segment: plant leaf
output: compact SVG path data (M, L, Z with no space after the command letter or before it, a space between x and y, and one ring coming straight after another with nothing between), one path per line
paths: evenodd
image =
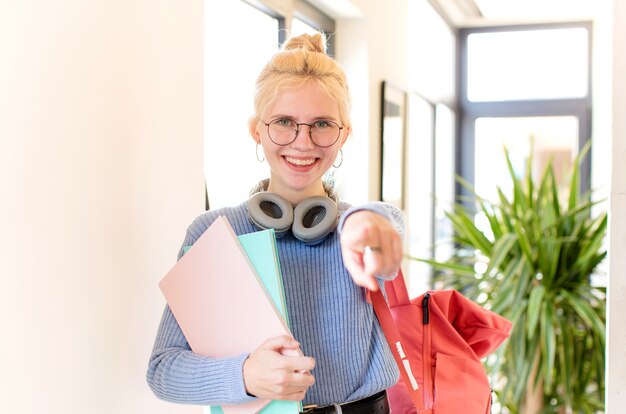
M545 293L545 289L543 285L537 284L531 288L528 304L527 315L528 313L527 326L527 333L528 337L534 337L537 333L537 326L543 306L543 300Z
M605 325L602 319L590 305L589 302L584 301L566 290L561 290L561 294L566 298L568 302L587 326L591 327L602 341L604 344L605 332Z
M556 337L555 326L559 326L553 318L553 305L551 299L546 299L541 305L541 316L540 331L543 368L542 372L545 390L550 390L554 379L554 371L556 352Z
M516 245L517 239L515 235L509 233L497 239L493 247L489 261L489 264L485 274L490 274L494 270L500 268L502 264L506 262L509 257L511 249Z
M533 263L535 260L535 256L534 254L525 230L519 221L514 221L514 227L515 231L519 245L528 262Z

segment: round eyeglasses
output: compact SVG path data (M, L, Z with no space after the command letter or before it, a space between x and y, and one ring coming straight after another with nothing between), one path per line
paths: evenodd
M312 124L306 123L297 123L295 120L287 118L278 118L267 123L263 122L267 127L269 139L277 145L284 146L288 145L295 141L302 125L309 126L309 136L314 144L319 147L329 147L335 144L338 140L343 126L339 126L336 122L328 120L315 120Z

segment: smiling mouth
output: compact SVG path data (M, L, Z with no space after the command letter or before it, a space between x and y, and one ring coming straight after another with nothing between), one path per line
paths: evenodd
M313 164L316 160L316 158L304 159L298 159L290 157L284 156L285 160L290 163L299 166L308 166Z

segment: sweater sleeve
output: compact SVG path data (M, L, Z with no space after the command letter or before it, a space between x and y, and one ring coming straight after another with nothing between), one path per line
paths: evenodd
M170 308L166 305L160 324L150 359L146 377L150 387L158 398L172 402L189 404L206 405L237 404L247 402L254 399L246 393L243 378L243 364L249 355L244 354L226 358L212 358L196 354L192 352L188 343ZM206 228L206 224L197 218L189 228L183 246L189 246L193 244ZM179 259L183 253L183 249L180 250Z
M374 212L382 215L392 222L394 226L402 238L404 238L405 230L405 226L403 213L397 208L389 203L379 202L370 202L357 206L348 208L341 216L338 223L338 230L341 234L346 219L350 215L358 211L366 210Z
M157 397L170 402L203 405L234 404L246 402L252 399L246 392L243 380L243 364L248 355L244 354L229 358L211 358L202 356L192 352L170 309L166 306L161 322L150 361L147 374L147 381L150 387Z

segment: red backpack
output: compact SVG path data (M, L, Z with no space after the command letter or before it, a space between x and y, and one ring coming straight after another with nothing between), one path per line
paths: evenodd
M369 292L374 308L401 373L400 381L394 386L387 390L392 414L413 414L417 413L442 414L485 414L491 411L491 387L481 359L498 348L508 336L512 325L508 320L480 306L453 290L429 291L415 299L409 299L401 270L395 280L385 282L387 302L380 291Z

